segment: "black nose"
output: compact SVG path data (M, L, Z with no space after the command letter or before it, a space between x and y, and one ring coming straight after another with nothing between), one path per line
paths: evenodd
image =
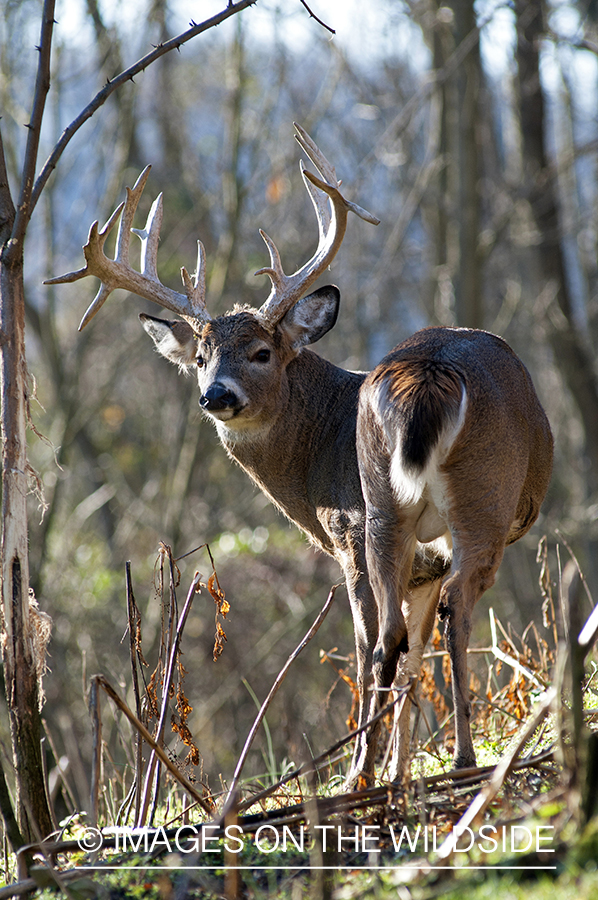
M238 400L235 394L224 386L216 382L208 388L206 392L200 398L199 403L201 407L207 411L217 411L226 409L235 408L238 404Z

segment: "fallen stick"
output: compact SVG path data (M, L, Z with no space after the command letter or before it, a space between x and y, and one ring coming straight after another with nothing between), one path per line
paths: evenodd
M502 787L518 756L525 745L531 738L538 727L550 710L556 696L556 688L550 688L544 695L533 713L524 724L514 745L495 768L489 782L476 796L457 824L438 850L438 860L448 860L455 853L456 836L479 820Z

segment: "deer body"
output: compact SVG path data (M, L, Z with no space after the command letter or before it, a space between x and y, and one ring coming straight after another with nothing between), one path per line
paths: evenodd
M143 232L142 275L129 268L129 229L147 174L142 175L124 205L115 261L105 258L102 245L117 216L99 233L95 222L85 249L86 268L52 281L73 281L90 273L99 275L103 283L81 326L95 314L114 287L123 286L179 313L183 320L168 321L144 315L140 318L160 353L182 367L197 367L201 409L216 425L222 444L271 500L323 550L337 559L345 574L355 633L360 727L400 688L416 681L437 610L446 622L456 726L455 765L474 765L475 755L470 734L466 654L474 605L492 584L506 545L525 534L537 517L551 474L553 436L526 369L503 340L481 330L426 328L398 346L369 374L346 372L307 349L335 325L340 297L337 287L326 287L304 297L307 289L330 262L342 241L348 210L372 222L374 217L342 198L333 168L301 128L298 141L325 179L303 173L320 224L320 243L313 259L292 276L285 276L274 243L264 235L271 257L272 294L259 310L242 307L213 319L206 310L203 250L200 245L195 281L183 270L186 296L165 288L157 281L156 258L161 205L155 202ZM407 774L410 698L406 691L396 707L389 778L396 780ZM375 724L357 737L349 782L373 779L378 728ZM319 191L329 197L329 210Z
M456 716L456 764L476 764L470 735L466 653L474 604L493 582L506 545L526 533L536 518L550 478L552 455L551 432L526 369L501 338L479 330L427 328L401 344L368 375L346 372L293 342L293 310L281 322L274 336L263 330L254 314L244 312L214 320L197 336L189 325L184 342L166 354L171 360L192 366L199 357L200 405L216 425L224 447L280 509L311 538L314 544L337 559L344 571L354 619L362 724L377 705L367 698L373 683L384 692L417 677L438 606L447 623ZM403 775L408 757L408 701L397 719L398 736L391 761L391 778ZM353 771L371 778L376 741L363 738L357 744ZM159 346L170 345L171 324L143 315L142 322ZM338 299L332 288L326 288L304 299L321 333L323 315L316 316L316 307ZM453 559L450 578L441 583Z
M358 456L366 509L366 559L378 610L378 637L373 659L376 684L388 688L401 672L400 654L406 631L409 647L402 669L402 680L418 674L422 652L433 627L429 610L422 609L417 628L409 626L409 616L415 616L414 601L410 604L409 584L418 539L440 556L452 557L450 576L428 593L427 602L433 603L438 595L440 616L447 619L446 635L450 658L455 720L455 766L475 766L475 754L470 734L466 652L471 630L471 615L476 602L493 583L506 546L525 534L536 519L551 477L553 448L551 430L526 369L504 341L486 332L466 329L430 328L401 343L368 377L361 390L357 431ZM393 760L398 773L404 768L408 750L398 743Z
M219 436L229 455L247 472L260 488L287 516L306 533L317 547L334 556L341 562L346 551L346 527L344 521L358 515L361 523L363 503L357 461L355 437L358 393L365 376L349 373L332 365L308 350L304 350L287 368L284 388L285 404L269 428L252 438L245 431L239 440L234 428L218 423Z

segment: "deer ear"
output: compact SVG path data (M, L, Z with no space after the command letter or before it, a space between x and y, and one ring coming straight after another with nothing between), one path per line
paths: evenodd
M183 368L195 362L197 350L197 338L190 325L186 322L178 320L170 321L157 318L144 314L140 314L139 318L143 327L153 340L159 353L172 362Z
M325 286L306 296L296 303L285 315L281 321L280 326L285 333L290 337L293 348L297 350L304 346L315 343L333 327L337 319L340 301L340 292L336 286Z

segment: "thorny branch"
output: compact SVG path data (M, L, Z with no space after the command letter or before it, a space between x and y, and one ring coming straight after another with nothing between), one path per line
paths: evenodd
M38 48L39 58L31 119L27 126L28 132L21 183L21 191L17 206L15 220L12 231L9 253L21 254L26 231L35 203L31 202L41 131L41 127L47 95L50 87L50 72L51 50L54 22L55 0L45 0L43 14L40 44Z
M150 65L173 49L177 49L198 35L220 24L233 15L255 4L258 0L239 0L234 4L230 5L222 12L201 23L192 22L189 29L167 41L156 46L147 54L107 83L64 131L40 172L32 191L29 213L30 216L51 174L68 144L85 122L104 104L111 94L128 81L132 81L136 75L143 71Z
M13 226L15 214L16 214L9 187L6 162L2 137L0 132L0 246L2 246L8 237Z
M328 30L331 34L336 35L336 30L329 26L322 20L316 15L312 11L305 0L300 0L300 1L310 16L312 18L316 21L323 27Z

